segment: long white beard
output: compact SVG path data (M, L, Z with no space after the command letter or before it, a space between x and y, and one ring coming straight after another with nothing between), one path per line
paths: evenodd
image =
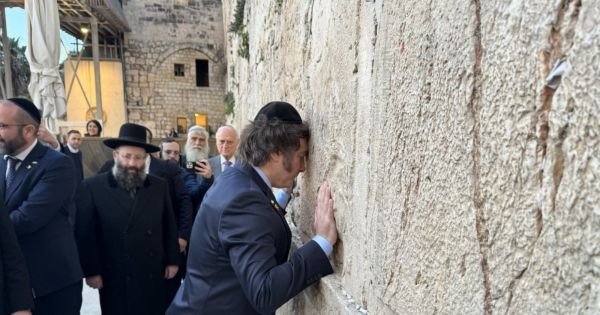
M189 162L196 162L202 160L208 159L209 148L207 144L203 149L196 149L186 144L185 149L186 156L186 160Z

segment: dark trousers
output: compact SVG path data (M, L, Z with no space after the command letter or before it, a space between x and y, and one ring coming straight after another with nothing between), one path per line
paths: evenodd
M186 269L186 261L187 257L184 253L180 253L180 260L179 269L176 275L171 279L165 281L165 310L170 305L176 294L181 284L182 279L185 277Z
M35 299L34 300L35 307L34 305L33 315L79 315L82 303L82 281L79 281L74 284L59 290Z

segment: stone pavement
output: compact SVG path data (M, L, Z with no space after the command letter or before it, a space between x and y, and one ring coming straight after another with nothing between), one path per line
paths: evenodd
M100 306L99 302L98 291L89 287L84 283L83 287L83 301L81 309L80 315L101 315Z

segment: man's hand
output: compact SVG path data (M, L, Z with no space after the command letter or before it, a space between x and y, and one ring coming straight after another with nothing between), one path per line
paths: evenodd
M10 314L12 315L30 315L32 314L30 310L21 310L23 311L17 311Z
M196 174L203 176L203 177L208 179L212 177L212 169L209 162L206 160L202 160L197 162L197 164L195 168L196 172Z
M38 140L44 143L57 150L59 147L59 143L55 136L45 127L44 123L41 123L38 129L38 133L37 134Z
M187 243L188 242L184 239L180 238L178 238L179 248L180 248L180 252L183 253L186 251Z
M100 275L96 275L96 276L87 277L85 278L86 284L92 288L97 289L101 289L103 286L103 281L101 276Z
M165 268L165 279L171 279L177 274L179 267L176 265L170 265Z
M337 242L337 234L336 223L334 215L332 194L331 193L331 188L327 182L324 182L320 187L318 192L317 203L314 216L314 226L316 234L321 236L328 240L332 246Z

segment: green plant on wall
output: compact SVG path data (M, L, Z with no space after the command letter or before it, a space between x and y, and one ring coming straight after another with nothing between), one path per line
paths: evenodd
M234 12L234 17L232 21L229 26L229 31L240 36L241 38L238 49L238 55L247 59L249 59L249 35L244 24L244 12L246 0L237 0Z
M249 35L247 31L245 31L241 33L241 41L238 48L238 55L247 59L248 61L249 57Z
M234 115L235 101L233 93L230 91L226 93L223 100L225 105L225 114L230 115L233 117Z
M246 1L247 0L238 0L235 8L233 21L231 22L229 27L229 31L233 33L240 34L243 30L245 28L244 21L244 9Z

